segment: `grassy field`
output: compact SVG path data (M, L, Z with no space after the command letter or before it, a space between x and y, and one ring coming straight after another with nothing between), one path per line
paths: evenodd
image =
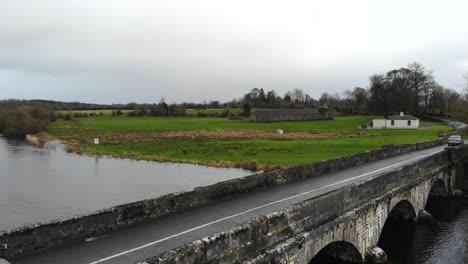
M87 115L94 113L92 114L100 115L100 113L102 113L104 117L111 117L113 111L118 111L116 110L73 110L71 111L56 111L56 113L60 113L64 115L69 114L73 116L76 113L85 114L89 114ZM133 111L131 110L121 110L123 114L123 115L127 116L130 111Z
M251 120L230 120L226 118L209 118L179 117L175 118L171 117L149 118L150 117L138 118L81 118L75 124L89 129L79 132L83 134L127 133L134 132L163 131L186 130L217 129L223 130L230 129L264 129L275 130L279 128L285 130L304 131L315 130L324 132L329 131L351 131L355 132L358 125L367 123L373 117L363 116L354 116L350 117L338 117L334 120L307 121L299 122L285 122L263 123L252 122ZM75 135L77 127L71 128L74 123L66 122L59 122L52 125L49 130L52 134L59 135Z
M109 156L151 160L196 163L218 166L233 167L244 167L254 169L269 169L281 166L289 166L326 159L378 148L386 144L401 144L437 138L444 126L436 123L420 122L426 129L404 130L357 130L358 125L368 123L374 116L351 116L349 117L337 117L333 120L292 122L257 123L249 120L229 120L225 118L199 118L193 117L167 118L114 118L110 117L94 118L82 118L69 121L61 121L53 123L49 126L47 133L68 143L72 151ZM225 138L200 136L199 131L204 132L216 130L221 134L236 130L248 130L251 134L251 138ZM291 139L283 139L273 132L279 128L283 129L286 135L294 133L304 136L323 136L326 138ZM170 135L178 131L186 131L184 138L158 138L163 133ZM98 135L103 139L100 145L91 144L93 135ZM263 131L272 138L256 138L256 131Z

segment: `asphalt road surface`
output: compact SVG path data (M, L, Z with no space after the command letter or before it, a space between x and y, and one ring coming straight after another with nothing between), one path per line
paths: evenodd
M97 237L92 237L68 243L60 247L49 249L43 252L9 260L12 264L53 263L64 264L68 263L93 264L102 263L106 264L135 263L177 247L181 246L217 232L222 231L255 218L352 183L359 182L379 174L390 171L402 166L443 150L447 145L423 150L381 160L326 174L298 182L273 187L240 196L236 198L220 202L201 208L194 209L145 223L133 226Z

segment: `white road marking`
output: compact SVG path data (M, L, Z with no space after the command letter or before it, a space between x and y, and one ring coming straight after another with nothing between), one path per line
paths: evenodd
M133 252L137 251L142 249L165 241L188 233L223 221L242 215L246 214L253 211L266 207L289 200L297 198L311 193L320 190L324 189L347 182L373 174L380 171L406 163L414 160L423 158L435 154L441 151L437 151L431 153L420 156L391 165L371 172L366 173L334 183L311 190L295 195L288 197L272 202L232 215L192 228L170 236L148 243L132 249L128 250L122 252L90 263L88 264L96 264Z

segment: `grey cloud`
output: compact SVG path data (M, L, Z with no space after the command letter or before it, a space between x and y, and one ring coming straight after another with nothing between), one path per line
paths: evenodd
M223 101L239 97L254 87L275 89L280 95L293 88L301 88L316 98L323 92L338 92L358 86L367 86L369 75L404 66L411 61L417 61L434 70L438 82L448 86L457 86L461 79L461 72L468 71L468 47L468 29L462 21L465 4L459 1L416 1L412 2L394 1L390 4L372 1L360 1L351 4L338 1L323 3L303 1L287 4L277 1L238 1L234 2L214 1L64 1L53 0L33 1L19 0L0 2L0 98L39 98L106 103L136 101L145 102L158 101L161 95L171 101L199 101L215 99ZM430 18L438 16L439 20L431 22Z

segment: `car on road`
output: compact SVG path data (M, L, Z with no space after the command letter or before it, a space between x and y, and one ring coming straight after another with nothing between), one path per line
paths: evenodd
M457 135L453 135L449 137L448 142L448 146L462 146L464 145L464 141L461 136Z

